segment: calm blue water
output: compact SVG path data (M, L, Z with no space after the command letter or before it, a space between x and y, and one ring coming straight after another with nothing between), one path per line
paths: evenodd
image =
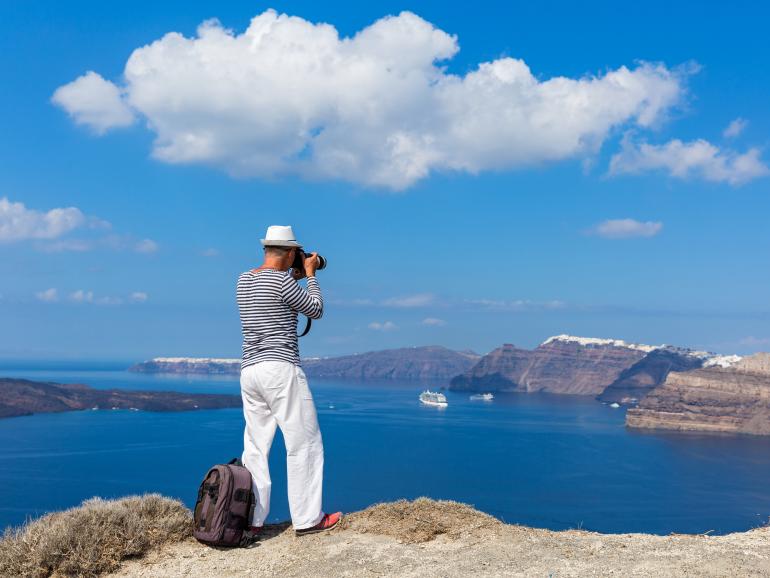
M766 522L770 516L770 438L631 433L623 427L624 413L583 397L536 395L498 395L493 403L471 402L467 395L448 392L449 407L443 411L418 404L419 385L339 383L311 379L326 451L325 508L352 511L379 501L426 496L464 501L509 522L554 529L581 528L606 532L726 532L750 529ZM89 411L0 419L0 527L21 523L26 518L77 504L90 496L117 497L133 493L158 492L179 498L191 506L201 478L209 466L241 454L243 418L239 409L180 413L156 413L113 411ZM31 370L7 365L0 368L0 375L52 381L85 383L94 387L238 393L237 378L162 376L131 374L108 366L86 369L53 367ZM284 447L278 435L272 453L273 498L270 521L288 520Z

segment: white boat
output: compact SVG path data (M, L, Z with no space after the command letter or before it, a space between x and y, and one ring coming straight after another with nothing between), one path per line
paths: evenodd
M419 399L421 403L428 405L436 406L441 407L445 407L448 405L445 394L434 392L427 390L420 394Z
M611 409L612 408L618 409L620 406L617 402L614 402L610 404Z
M492 401L493 401L494 397L495 396L491 393L485 393L481 394L475 394L470 396L470 400Z

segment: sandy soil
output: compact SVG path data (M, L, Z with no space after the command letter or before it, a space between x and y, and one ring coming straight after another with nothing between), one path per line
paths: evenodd
M260 541L247 549L222 550L209 548L191 540L173 544L142 559L126 562L114 576L128 577L227 576L276 577L335 576L353 577L386 576L422 577L511 576L538 576L549 577L586 576L660 577L665 576L770 576L770 527L724 536L702 536L682 535L658 536L639 534L607 535L575 530L558 532L508 525L461 504L421 500L380 505L347 516L342 527L327 533L297 538L287 524L269 527Z

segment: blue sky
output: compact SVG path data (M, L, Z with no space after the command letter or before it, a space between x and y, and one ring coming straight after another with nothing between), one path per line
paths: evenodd
M398 346L437 344L486 352L506 341L531 347L553 334L565 333L688 346L728 353L770 350L770 228L768 49L763 25L770 14L760 3L648 3L634 8L607 2L474 3L473 10L449 3L373 3L36 2L9 1L0 8L0 205L0 358L133 360L159 355L238 356L241 342L233 289L238 273L259 263L259 240L268 224L292 224L304 245L329 257L330 266L318 276L327 301L325 318L301 344L305 355L331 355ZM258 14L289 49L248 49L245 32ZM131 54L171 32L183 35L177 45L168 36L125 66ZM213 81L201 61L229 72ZM268 8L300 18L289 26ZM220 22L199 33L197 26L213 17ZM317 23L332 25L343 42Z

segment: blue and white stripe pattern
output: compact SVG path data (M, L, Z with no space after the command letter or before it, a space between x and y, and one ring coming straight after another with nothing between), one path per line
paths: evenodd
M299 366L300 362L297 331L298 312L312 319L319 319L323 312L323 301L319 285L315 277L307 277L307 290L303 289L287 272L273 269L262 269L242 273L239 277L237 285L237 301L239 308L243 337L243 353L241 369L263 361L286 361Z

